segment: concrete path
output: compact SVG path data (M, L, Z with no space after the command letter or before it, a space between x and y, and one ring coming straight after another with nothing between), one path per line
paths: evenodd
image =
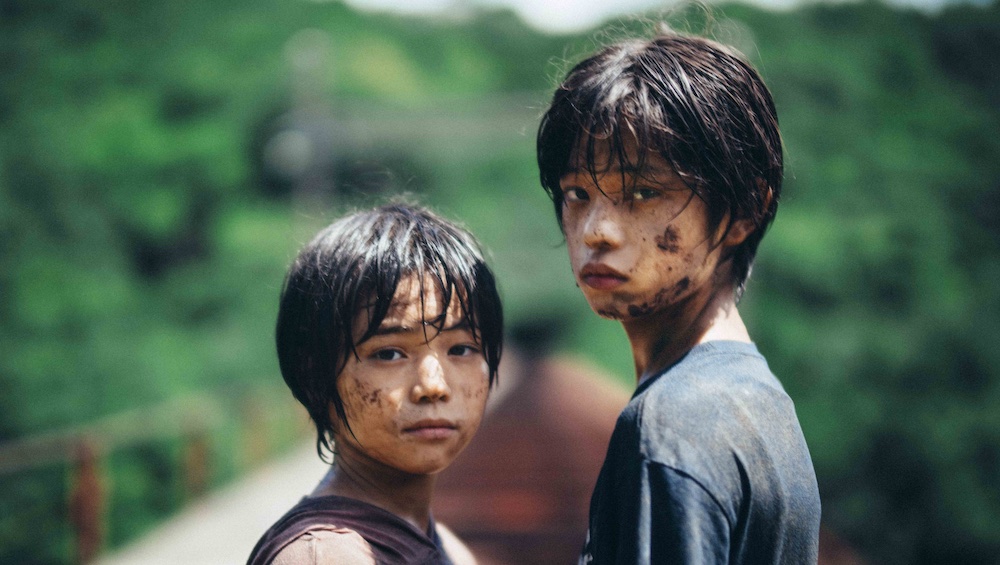
M99 559L95 565L243 565L260 535L304 495L312 490L328 468L317 456L314 442L296 448L283 458L269 464L245 478L190 505L168 522L130 545Z

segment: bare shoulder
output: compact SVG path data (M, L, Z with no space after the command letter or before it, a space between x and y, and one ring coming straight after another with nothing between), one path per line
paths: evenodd
M476 560L474 556L467 546L449 529L441 523L436 523L436 529L438 534L441 539L442 545L454 565L476 565Z
M317 529L308 531L285 546L272 562L273 565L375 565L376 563L371 547L358 533L351 529Z

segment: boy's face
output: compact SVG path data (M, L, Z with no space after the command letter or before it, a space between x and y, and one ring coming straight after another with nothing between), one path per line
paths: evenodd
M594 311L604 317L625 321L663 312L687 304L704 303L690 298L717 292L716 273L725 243L718 245L726 218L716 230L709 230L707 206L682 180L667 161L655 153L647 155L642 171L622 170L616 158L609 158L608 147L596 147L596 178L583 166L569 170L560 183L564 198L562 220L572 268L579 287ZM636 162L635 144L626 148L629 162ZM570 163L584 163L585 159L575 158Z
M425 281L423 297L416 279L411 277L398 285L393 305L374 337L356 346L358 357L350 355L337 380L337 387L353 435L342 426L336 426L337 457L344 463L360 463L370 469L388 467L411 474L431 474L445 469L468 443L478 428L484 411L489 389L487 363L470 329L465 326L456 298L447 307L447 314L441 331L426 324L446 310L440 293L431 281ZM356 340L367 328L367 312L361 312L358 318ZM339 422L331 405L331 421Z

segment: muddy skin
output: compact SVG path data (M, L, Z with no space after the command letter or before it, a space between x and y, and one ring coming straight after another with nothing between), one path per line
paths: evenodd
M674 254L678 253L680 249L679 236L676 228L672 225L668 225L662 235L656 237L655 241L658 248L669 253Z
M370 405L378 405L381 399L381 390L376 388L369 388L359 383L353 383L361 400Z
M639 317L649 313L653 308L648 304L644 304L640 306L634 305L628 305L628 312L631 317Z
M679 297L689 287L691 282L689 277L683 277L674 287L674 298Z
M633 304L629 304L628 309L628 314L634 318L653 313L663 307L664 300L663 299L671 290L675 290L673 296L677 296L676 286L669 288L662 288L656 292L656 296L651 300L638 305ZM687 288L686 283L683 288Z
M656 294L651 301L638 305L628 305L628 314L632 317L640 317L651 313L661 308L665 302L664 298L669 292L672 299L676 299L687 290L691 282L689 277L685 277L669 288L660 289Z
M608 319L622 321L625 317L612 310L598 310L597 314L602 317Z
M660 289L656 294L651 301L638 305L628 305L628 312L631 317L642 317L655 311L663 304L663 299L669 289Z

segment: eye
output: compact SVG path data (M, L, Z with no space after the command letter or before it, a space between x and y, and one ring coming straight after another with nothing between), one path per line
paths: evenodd
M453 346L448 350L448 354L454 356L466 356L475 355L480 353L480 349L476 346L465 344L462 344Z
M564 189L563 190L563 200L568 203L589 201L589 194L584 189L577 187L569 187Z
M646 201L660 196L660 191L656 189L645 187L637 187L631 191L631 199L635 201Z
M372 359L379 361L383 361L387 362L402 359L403 354L400 350L393 348L386 348L375 351L371 356Z

